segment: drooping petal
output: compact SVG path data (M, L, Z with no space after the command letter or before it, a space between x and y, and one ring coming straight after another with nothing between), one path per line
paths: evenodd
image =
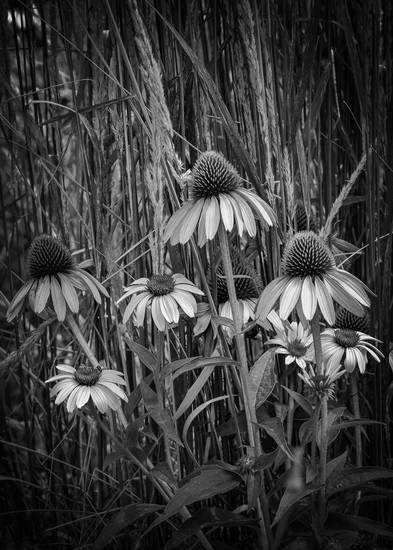
M205 219L205 226L206 236L208 240L212 240L217 232L220 221L220 209L218 201L216 197L213 195L210 199L210 204L206 212Z
M61 404L62 402L66 400L72 391L77 387L78 387L78 383L74 380L70 380L68 384L59 392L56 398L55 403L57 405Z
M231 201L226 193L221 193L219 196L220 207L221 213L221 218L223 222L224 226L227 231L231 231L233 229L234 221L234 214Z
M299 299L302 287L302 279L299 277L295 277L293 278L289 278L285 289L281 296L279 310L279 314L282 319L286 319L295 307Z
M30 291L34 282L30 280L22 286L16 294L11 302L7 311L7 322L11 322L19 313L23 306L23 302L25 298Z
M321 281L319 277L315 277L315 281L314 281L316 293L317 300L322 314L325 319L329 325L333 325L335 321L335 313L333 301L331 297L330 293L323 281Z
M189 212L194 206L194 201L188 200L177 210L173 213L166 225L164 232L164 242L166 242L170 239L172 244L176 244L180 241L178 239L177 228L182 226L182 221L187 217Z
M100 380L104 382L111 382L117 384L126 385L126 382L123 376L123 374L118 371L110 369L103 369L101 373Z
M317 304L316 291L311 276L306 276L303 282L301 292L301 299L303 311L307 320L311 320L314 316L316 310Z
M234 218L236 222L236 224L238 228L238 232L239 236L242 236L243 234L244 227L242 211L241 211L236 199L236 197L229 193L228 198L231 202L234 214Z
M256 311L256 316L262 319L262 320L266 319L270 312L273 310L274 306L287 286L290 278L286 276L281 276L276 278L267 285L260 296Z
M183 220L181 226L179 233L179 237L178 242L181 244L185 244L191 237L198 223L201 213L204 202L204 199L198 199L194 204L193 208L189 210L187 218Z
M206 228L206 213L210 205L210 200L205 200L203 206L200 217L198 225L198 246L201 247L205 245L207 241Z
M91 389L91 397L93 402L98 409L101 413L105 413L107 411L108 407L108 401L106 393L103 390L101 385L101 387L96 384L96 385L92 386Z
M101 294L102 294L109 299L109 295L105 287L92 275L88 272L83 270L76 266L75 270L76 272L81 273L89 280L90 280L91 284L97 288ZM100 301L97 303L101 303L101 298L100 296Z
M254 214L250 207L246 201L241 195L236 192L232 192L232 196L235 198L236 197L238 205L241 211L243 220L244 226L246 230L251 237L254 237L256 233L256 226Z
M50 279L50 275L45 276L40 278L38 282L37 287L35 294L34 306L34 310L37 314L43 311L47 303L50 293L51 286Z
M166 325L165 319L160 306L160 301L157 297L153 297L151 305L151 309L153 320L155 324L159 331L165 331Z
M100 387L104 386L123 400L127 402L128 398L126 394L123 389L119 388L116 384L107 381L103 382L101 377L99 383L98 381L98 386Z
M59 321L64 321L66 314L66 303L59 284L55 276L51 276L50 280L51 292L52 303Z
M350 348L346 348L346 355L344 361L344 365L347 371L352 373L356 366L356 357L353 351L354 350Z
M101 297L99 292L96 286L87 276L86 272L82 270L78 270L77 274L82 282L83 282L85 286L92 294L95 301L100 304L101 302Z
M345 308L355 315L363 318L364 312L363 308L359 302L346 292L346 291L338 281L328 273L325 273L324 278L324 282L332 296L337 303Z
M134 322L135 326L139 327L143 325L144 320L146 312L146 309L151 299L151 295L146 293L139 302L134 311Z
M63 295L70 309L73 313L77 313L79 309L79 303L77 294L73 285L69 281L68 276L59 272L58 276L60 280Z
M179 290L175 289L171 294L172 298L174 298L184 312L188 317L194 317L197 311L197 304L195 299L192 294Z
M179 323L179 312L177 304L173 297L169 294L161 297L161 308L163 312L164 316L169 323Z
M261 221L266 223L269 226L273 226L275 218L275 215L273 210L268 203L267 203L256 194L252 191L247 189L239 188L236 192L241 194L250 204L253 207Z
M81 408L87 403L89 399L91 394L90 387L88 386L81 386L76 399L76 407L80 409Z
M95 387L104 393L106 402L109 407L113 410L117 410L121 408L121 402L119 398L108 388L105 386L98 384Z
M134 296L136 295L133 296L129 303L126 307L123 314L123 323L126 323L135 309L142 300L149 299L151 296L150 292L142 292L141 294Z
M117 299L116 305L117 305L123 301L123 300L128 298L134 294L140 292L148 290L146 284L135 284L134 286L134 283L132 285L126 288L124 293L118 301Z

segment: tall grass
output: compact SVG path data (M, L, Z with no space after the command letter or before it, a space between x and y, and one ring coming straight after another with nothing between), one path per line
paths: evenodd
M349 548L367 537L366 547L390 547L392 536L391 484L386 468L392 467L391 418L392 377L388 361L392 336L392 233L393 229L392 10L391 2L194 1L151 2L147 0L66 2L9 0L0 4L0 73L1 327L0 396L1 416L1 519L4 548L165 548L317 548ZM305 493L292 508L287 484L306 463L294 448L301 446L304 413L282 386L300 391L299 380L276 359L272 383L257 413L263 452L259 469L245 472L240 464L249 453L234 341L225 338L226 325L194 337L193 322L182 315L178 326L160 335L148 316L142 329L121 322L124 305L116 306L125 285L163 270L183 273L203 289L216 315L218 240L200 249L194 243L173 247L163 241L164 223L186 197L186 172L205 149L221 151L236 167L244 180L275 209L278 225L271 232L258 231L255 239L231 239L246 256L264 286L280 273L281 248L300 222L296 213L304 206L306 227L322 229L330 244L338 238L357 246L340 260L375 293L370 311L370 334L378 338L385 357L379 365L371 359L367 374L359 379L360 415L371 421L362 427L363 470L352 492L342 493L348 521L340 524L344 535L334 528L342 502L333 494L329 517L323 528L314 522L310 531L298 516L314 496ZM33 237L43 232L58 236L74 253L77 261L93 258L95 276L104 283L111 297L99 305L84 297L77 323L98 359L125 374L129 396L123 424L117 415L95 416L84 410L70 416L63 407L55 406L45 383L60 361L81 362L83 354L66 325L28 313L10 325L4 318L10 301L26 278L26 254ZM223 494L205 494L195 503L191 498L172 515L163 515L179 488L199 469L214 483L222 474ZM355 428L336 428L336 439L330 443L331 457L355 464ZM260 358L268 336L266 330L253 326L246 336L247 363L251 366ZM338 404L346 410L335 423L353 421L350 387L341 382L337 389ZM376 468L385 468L380 484L367 484ZM209 475L209 464L222 469ZM263 485L262 499L255 495Z

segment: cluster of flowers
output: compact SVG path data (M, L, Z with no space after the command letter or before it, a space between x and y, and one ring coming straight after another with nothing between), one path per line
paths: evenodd
M324 376L330 387L343 372L342 363L347 371L352 371L358 365L360 372L364 372L369 352L377 361L379 353L372 343L374 339L355 327L352 321L347 325L337 322L333 300L343 305L349 316L359 320L364 316L364 308L370 305L367 287L353 275L337 267L333 252L315 231L296 232L285 245L282 261L282 274L267 285L261 294L257 276L250 262L232 250L234 279L243 325L251 319L265 327L273 326L277 334L268 343L277 345L277 353L286 355L285 364L295 362L301 369L300 376L309 387L321 383L313 368L314 354L309 324L318 310L329 327L322 334L324 361ZM201 154L193 169L189 189L189 197L179 210L175 211L166 225L164 239L172 244L187 244L196 230L198 245L202 247L216 236L221 224L228 233L236 228L240 239L246 231L251 238L256 235L258 220L265 229L274 226L276 221L272 208L253 191L244 187L237 171L221 154L212 151ZM44 235L35 239L31 245L28 262L29 278L15 296L8 310L7 320L11 321L21 312L26 300L37 315L47 315L51 304L59 321L64 321L68 314L78 313L79 307L78 290L90 291L96 302L101 303L101 295L109 297L105 288L85 269L86 263L76 265L69 250L56 238ZM182 274L155 273L150 276L138 279L125 288L124 295L117 301L129 300L122 315L124 324L131 319L136 327L142 326L147 312L151 311L152 321L159 331L165 331L170 324L178 323L181 312L190 317L198 317L194 333L201 334L209 325L212 316L207 303L196 301L194 295L203 296L203 292ZM109 408L116 410L127 397L121 387L125 382L120 372L96 366L82 366L57 365L60 373L46 382L57 382L51 390L58 404L66 400L69 412L82 407L91 399L100 411L104 412ZM216 265L210 265L210 276L219 292L217 296L219 315L232 318L224 270L219 259ZM288 317L296 311L300 322L289 322Z

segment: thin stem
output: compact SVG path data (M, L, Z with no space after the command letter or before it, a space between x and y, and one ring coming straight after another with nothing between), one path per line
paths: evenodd
M326 485L327 463L328 437L328 398L325 394L321 399L321 427L320 450L320 467L319 476L321 487L320 491L319 510L321 524L324 520L326 511Z
M359 394L357 373L353 372L350 377L351 383L351 390L352 404L354 417L356 420L360 419L360 415ZM361 429L359 425L356 425L355 428L356 456L356 467L362 467L362 450L361 433Z
M96 367L100 367L99 363L86 340L83 335L73 315L67 310L66 318L68 325L77 341L79 345L85 354L92 366Z
M311 321L311 325L315 355L315 361L317 368L317 372L320 376L323 372L322 361L322 350L320 333L319 314L318 308L313 318Z

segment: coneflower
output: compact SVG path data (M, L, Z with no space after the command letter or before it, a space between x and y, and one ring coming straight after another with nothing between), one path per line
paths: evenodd
M278 277L268 284L261 295L257 308L257 315L264 320L279 300L279 314L282 319L286 319L295 307L299 308L307 320L312 320L318 305L323 316L331 326L335 320L334 300L356 315L364 315L363 306L369 307L370 301L366 292L370 290L359 279L350 273L337 267L332 253L321 237L310 231L303 231L293 235L289 240L284 249L282 265L284 275Z
M42 312L47 305L49 298L59 321L64 321L68 307L72 313L77 313L79 309L79 302L76 290L86 290L92 293L93 297L97 302L101 303L100 293L109 298L109 296L105 288L89 273L80 266L76 265L69 250L57 239L48 235L41 235L34 239L29 250L28 263L28 269L29 279L15 295L7 311L7 321L11 321L20 313L27 297L34 312L38 314Z
M235 168L220 153L213 151L209 151L202 154L194 165L191 178L190 199L185 202L182 207L173 214L166 227L164 237L165 241L170 240L171 244L185 244L191 237L196 227L198 231L198 245L203 246L207 241L213 239L217 232L221 221L227 231L231 231L236 223L239 236L243 234L245 229L250 236L255 236L256 232L255 216L266 226L272 226L275 219L274 212L268 204L252 191L242 187L240 177Z
M134 281L130 286L126 287L123 296L119 299L117 303L131 297L130 301L126 307L123 316L124 324L133 314L133 321L136 326L142 326L146 312L147 307L150 306L153 320L159 331L164 331L168 323L178 323L179 319L179 306L188 317L194 317L197 311L197 304L193 294L200 295L205 294L185 277L180 274L169 275L165 274L156 274L148 278L141 278Z
M308 392L315 401L320 401L324 398L331 399L335 399L335 383L345 372L345 370L340 370L340 365L323 365L322 373L317 374L312 364L308 364L306 368L301 370L298 374L305 384Z
M337 312L334 327L338 329L349 329L354 331L358 331L367 334L369 331L369 317L367 313L362 316L358 316L352 313L346 309L342 307L340 307Z

